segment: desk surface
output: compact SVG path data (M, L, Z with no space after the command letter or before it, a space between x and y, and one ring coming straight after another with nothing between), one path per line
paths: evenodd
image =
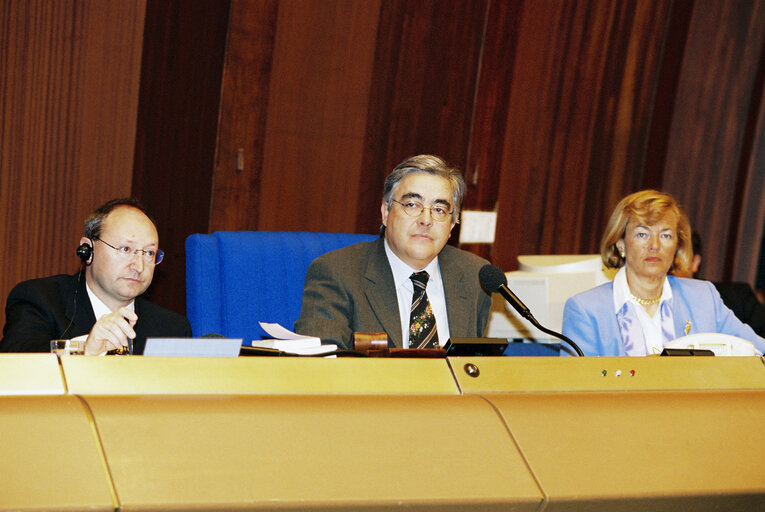
M361 394L460 394L447 362L443 359L321 358L265 357L216 358L166 357L69 357L61 358L69 392L82 395L155 394L332 394L340 393Z
M0 359L0 395L19 395L30 394L34 395L65 394L65 387L58 361L57 356L53 354L1 354Z
M0 482L0 510L91 508L104 510L337 509L382 510L404 506L417 510L693 510L754 509L765 503L764 450L760 432L765 431L765 364L758 358L515 358L386 359L244 358L236 359L107 357L63 357L60 366L53 355L0 355L0 365L28 375L16 382L0 379L7 396L0 396L0 472L7 476ZM51 479L74 474L64 493L51 493ZM473 376L466 374L464 365L474 365Z
M765 389L765 364L760 357L619 357L551 358L547 357L529 358L467 358L462 357L448 359L462 393L630 391ZM476 371L470 366L466 372L466 365L471 365L479 371L478 377L470 377Z
M167 358L63 356L60 363L54 354L9 354L0 356L0 395L89 394L337 394L451 394L513 392L552 392L765 389L765 363L759 357L706 357L588 358L506 357L430 359L284 358L265 357L227 358Z

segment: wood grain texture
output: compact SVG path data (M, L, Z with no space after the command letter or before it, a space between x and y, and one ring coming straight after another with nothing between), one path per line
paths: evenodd
M749 121L745 134L745 143L742 152L741 170L744 174L741 193L740 214L738 218L732 218L731 231L736 233L735 241L731 244L726 263L725 272L730 271L730 280L752 283L756 283L756 287L765 290L765 115L765 51L760 56L758 76L754 86L753 103L749 116Z
M181 313L185 313L185 240L188 235L208 230L211 189L217 139L222 74L230 5L228 0L189 2L178 0L149 0L146 7L146 26L143 42L143 57L137 127L132 192L145 203L156 219L161 248L166 252L165 261L156 270L154 280L146 295L150 300Z
M274 48L273 68L268 97L265 142L257 214L257 228L264 230L294 230L354 232L357 208L366 208L367 204L357 200L362 156L364 152L364 134L372 77L372 67L379 12L379 2L370 0L359 2L344 0L289 0L280 2Z
M508 89L477 98L479 112L483 100L500 103L502 93L507 95L507 117L501 151L487 157L489 150L479 151L480 143L472 144L477 150L472 157L483 166L500 166L498 181L479 181L477 188L484 204L491 205L493 193L498 207L498 237L494 245L493 262L506 269L517 268L517 254L559 254L596 252L602 230L613 206L624 195L640 187L654 99L661 62L661 50L667 26L669 2L612 2L584 1L574 2L534 1L521 3L510 33L517 29L514 60ZM500 44L508 29L490 24L485 46ZM477 123L474 134L489 131ZM482 75L491 73L491 66L483 65ZM500 20L500 16L489 15L491 20Z
M514 269L518 254L594 253L610 210L623 195L648 186L665 189L679 197L705 241L704 277L754 280L765 222L765 2L753 0L476 0L227 0L188 2L180 0L82 1L6 0L0 3L0 201L4 217L1 225L0 296L19 280L77 269L74 251L87 212L108 198L136 193L153 209L168 259L158 270L149 298L183 312L185 295L184 240L189 233L223 229L258 229L372 232L378 229L382 181L395 164L414 153L437 153L464 170L469 184L466 207L498 211L498 236L494 246L468 246L504 268ZM236 151L243 149L244 169L236 172Z
M463 209L485 211L498 211L500 193L498 186L503 172L512 173L513 169L503 170L501 162L505 141L505 129L509 122L509 92L513 86L513 70L516 62L519 27L523 1L516 0L501 3L491 2L487 8L482 50L469 149L468 164L465 170L467 189ZM460 244L461 248L492 260L494 244ZM497 227L497 233L504 234L504 226ZM508 190L501 195L513 194L514 190Z
M0 296L5 298L13 285L21 280L53 274L76 272L79 262L74 253L82 235L85 217L95 207L111 198L130 195L145 1L104 0L100 2L23 0L7 0L0 3L0 207L4 219L0 226L0 245L6 248L0 260ZM4 312L0 312L0 323L4 323Z
M466 165L487 6L489 2L456 0L410 2L412 1L387 1L382 4L374 61L374 71L367 118L363 159L361 163L358 196L364 203L357 216L355 227L359 232L375 232L380 226L379 204L385 176L402 160L413 155L425 153L436 154L464 170Z
M738 239L736 226L740 223L740 204L744 199L747 174L762 174L763 162L754 163L751 152L753 145L746 140L758 140L756 134L747 131L751 118L758 119L763 85L756 89L758 70L762 64L765 39L765 5L761 2L748 2L696 0L690 24L669 136L663 186L683 204L693 227L699 231L704 241L704 260L700 277L713 280L729 279L733 272L733 254L738 246L751 253L749 260L755 261L760 239ZM765 189L747 191L752 195L748 201L761 204L765 201Z
M234 229L247 230L258 230L258 210L261 191L269 92L273 63L274 41L277 25L278 2L274 1L255 1L237 0L231 3L231 15L221 90L220 114L217 137L217 147L210 212L209 232ZM241 150L242 168L238 169L238 158Z
M661 190L669 139L675 104L685 48L688 35L688 29L693 12L694 0L674 0L672 4L668 28L662 52L662 61L655 98L649 138L647 144L645 166L642 187Z

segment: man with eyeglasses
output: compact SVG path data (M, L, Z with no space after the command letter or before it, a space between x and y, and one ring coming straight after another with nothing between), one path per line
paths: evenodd
M324 343L334 343L345 348L353 348L353 334L386 332L390 348L433 348L444 345L450 337L478 337L484 335L492 299L480 287L478 276L480 268L488 263L485 259L445 244L458 220L466 185L459 171L434 155L419 155L404 160L386 177L381 208L381 238L372 242L364 242L325 254L312 262L307 272L300 317L295 324L296 333L320 337Z
M25 281L15 286L9 295L6 306L6 321L0 346L1 352L49 352L51 339L85 338L85 353L95 355L109 352L142 354L147 337L191 337L189 321L183 316L158 306L140 297L151 283L156 265L162 261L163 253L158 246L158 235L154 222L140 203L132 198L111 200L95 210L86 221L84 235L77 250L84 269L74 275L61 275Z

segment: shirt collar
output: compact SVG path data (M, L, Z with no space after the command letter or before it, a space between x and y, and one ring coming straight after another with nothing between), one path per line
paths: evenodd
M103 316L112 312L110 308L99 299L91 289L88 283L86 281L86 289L93 309L94 315L97 321ZM130 310L135 312L135 302L133 299L126 307Z
M397 256L389 246L387 240L384 239L384 245L386 254L393 274L395 287L398 288L402 285L413 290L413 286L410 279L411 274L421 269L414 269L407 264ZM440 275L438 263L438 258L436 257L423 269L429 274L428 287L432 283L437 285L440 284Z
M631 298L632 295L627 282L625 266L622 266L614 277L613 285L614 310L618 313L626 302L634 302ZM665 275L660 302L661 303L672 299L672 290L668 280Z

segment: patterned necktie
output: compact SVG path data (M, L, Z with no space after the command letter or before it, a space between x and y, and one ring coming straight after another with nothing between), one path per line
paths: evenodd
M413 273L410 277L413 283L414 290L410 317L409 338L409 348L436 348L438 345L438 337L435 318L426 293L426 287L429 277L428 273L423 271Z

